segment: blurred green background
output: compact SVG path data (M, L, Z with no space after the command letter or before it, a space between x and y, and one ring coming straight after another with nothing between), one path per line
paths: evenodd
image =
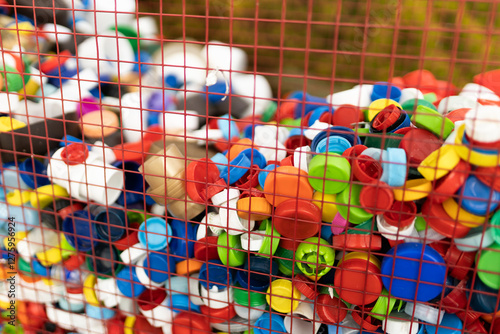
M150 0L139 1L141 16L150 13L164 13L156 16L163 27L163 38L167 40L187 37L203 42L214 40L231 43L246 50L250 60L249 71L264 74L270 81L276 94L280 96L292 90L304 89L313 94L323 96L331 92L349 88L361 82L385 81L392 76L400 76L415 69L424 68L433 72L438 79L450 81L459 87L470 81L475 74L500 67L500 2L456 1L389 0L385 1L357 0L342 1L316 0L186 0L180 1Z

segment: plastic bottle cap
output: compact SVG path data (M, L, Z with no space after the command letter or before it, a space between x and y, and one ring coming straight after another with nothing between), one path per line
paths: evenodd
M166 248L171 239L170 237L172 234L172 230L170 226L163 218L154 217L145 220L139 228L138 238L142 245L146 247L150 250L160 250Z
M71 165L69 166L80 164L85 162L88 157L89 153L87 145L79 143L74 143L65 147L62 151L60 155L67 165Z
M224 265L235 266L239 266L244 264L246 256L246 253L242 251L241 240L239 235L230 235L223 231L219 236L217 241L219 258Z
M253 330L253 334L279 333L287 333L283 318L276 314L269 313L265 313L257 319L254 325Z
M488 185L479 180L475 175L469 175L467 179L458 194L461 197L460 202L463 209L477 216L485 216L496 210L500 202L500 192L495 191Z
M327 194L317 191L313 194L313 199L312 203L316 205L321 211L322 215L322 221L329 222L333 220L338 211L336 204L336 194Z
M328 273L332 268L335 258L335 251L330 246L328 242L320 238L313 237L305 240L297 247L295 254L295 258L297 261L297 265L302 272L306 275L318 279Z
M447 237L454 238L461 238L467 235L470 229L469 227L463 225L458 223L449 216L443 208L442 204L438 203L433 203L429 198L424 204L422 208L422 213L425 217L425 220L429 226L439 233Z
M360 202L360 194L363 187L360 185L352 184L352 186L345 188L341 193L337 195L337 205L338 211L342 216L346 220L354 224L358 224L366 221L374 215L364 210Z
M196 314L192 312L182 311L174 318L172 326L172 334L204 334L210 332L211 327L207 317L203 315Z
M389 225L397 227L402 229L411 225L415 219L417 211L417 205L413 202L407 202L395 201L392 205L390 210L383 214L384 220Z
M467 179L471 168L469 163L465 161L461 160L459 162L451 172L447 174L443 177L435 181L434 185L434 189L430 195L433 202L439 203L443 202L457 192L463 185Z
M500 289L500 260L499 262L500 254L500 245L494 244L487 250L483 250L479 255L477 263L477 269L478 267L477 275L481 280L484 284L491 288L496 290Z
M383 182L379 181L374 181L369 184L365 184L361 190L359 195L360 203L366 212L374 214L379 214L383 213L391 208L394 201L394 196L393 189Z
M339 268L335 271L335 276L334 283L335 289L341 299L349 303L356 305L364 305L369 304L377 300L382 290L383 286L379 268L371 262L364 259L353 258L351 259L346 259L339 264Z
M334 324L339 324L346 318L348 311L348 307L343 301L338 298L325 294L320 294L316 300L316 311L321 321L325 323Z
M471 228L476 227L482 225L485 221L487 217L475 215L466 211L460 206L458 204L453 198L449 198L449 199L443 202L443 207L446 212L452 219L465 226Z
M329 194L335 194L340 192L348 186L348 182L350 175L351 167L346 159L335 154L332 154L327 156L321 155L314 156L309 165L309 182L315 190Z
M436 111L430 108L423 105L419 105L416 110L413 114L411 118L412 122L418 127L429 131L437 136L437 137L445 139L450 135L454 128L454 123L450 120L442 116Z
M76 211L70 216L64 219L62 226L62 230L65 235L68 243L78 251L84 251L82 252L90 251L97 243L97 233L95 226L91 221L95 218L87 211L80 211Z
M422 176L426 179L430 181L441 178L447 174L451 171L457 166L460 161L460 157L455 149L455 146L451 145L444 145L439 149L433 152L423 160L418 168L418 170Z
M301 297L301 293L297 288L293 286L291 281L283 279L278 279L273 281L267 291L266 299L271 308L278 312L285 313L289 313L296 309L300 303Z
M311 202L309 201L298 199L290 199L282 202L277 206L274 214L273 223L277 231L283 236L299 240L308 238L316 235L319 233L321 218L321 212L319 208Z
M238 282L243 288L247 288L253 291L266 291L270 284L272 277L278 275L278 263L267 258L261 257L250 257L248 261L245 263L244 270L238 270L236 276Z
M87 137L92 138L105 138L118 131L119 121L118 116L113 112L106 110L98 111L94 111L87 113L81 117L81 122L80 124L82 133Z
M331 241L332 247L340 249L344 249L369 250L375 251L382 249L382 239L380 235L362 234L342 234L333 236Z
M430 247L419 243L405 243L398 245L390 250L383 259L381 271L383 275L382 280L389 293L398 298L402 298L424 302L430 300L439 295L445 282L446 272L446 266L444 260L439 253ZM427 284L432 282L433 285Z
M266 199L273 205L277 206L283 202L291 198L299 198L305 200L312 199L313 193L313 189L308 182L307 175L304 171L292 166L281 166L270 172L266 179L264 189Z
M399 108L402 109L401 105L396 101L389 99L385 98L382 98L375 100L369 105L366 120L371 122L374 119L377 114L387 107L391 105L394 105Z
M315 300L318 295L318 293L316 289L315 284L308 279L307 276L303 275L304 274L295 275L293 279L293 285L307 298L311 300Z
M423 326L428 334L457 334L462 333L463 324L461 320L455 314L445 313L445 314L438 328L430 324L424 324Z
M116 283L119 290L124 296L130 298L139 296L146 288L140 283L134 268L133 267L125 266L116 276Z

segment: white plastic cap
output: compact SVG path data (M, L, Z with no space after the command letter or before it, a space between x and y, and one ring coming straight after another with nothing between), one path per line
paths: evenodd
M496 101L500 101L500 97L498 96L490 89L481 85L474 83L467 83L463 88L459 96L465 96L469 97L473 99L482 99Z
M438 112L443 115L445 115L451 111L463 108L473 108L477 106L478 102L474 99L467 96L450 96L443 98L439 104L438 108Z
M363 108L368 107L371 103L371 96L373 89L373 85L364 84L353 87L352 89L328 95L326 99L334 108L344 104L349 104Z
M406 88L401 91L401 96L399 100L399 104L401 105L407 101L411 100L424 99L424 95L423 94L419 89L413 88Z
M500 124L500 107L496 106L484 106L480 105L470 110L465 117L465 131L467 136L480 143L492 143L500 140L500 131L498 131Z
M209 68L217 68L224 71L246 71L248 61L246 52L243 49L228 45L219 41L214 40L209 42L201 51L201 55L208 64Z
M146 130L148 126L147 119L147 112L143 108L141 101L141 94L138 92L124 94L121 100L121 118L122 122L123 132L124 139L128 142L136 142L142 139L142 133Z

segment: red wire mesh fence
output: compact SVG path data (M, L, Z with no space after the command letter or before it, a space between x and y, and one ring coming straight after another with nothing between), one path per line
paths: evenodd
M4 333L301 333L499 333L500 246L500 184L497 176L500 159L500 32L500 18L497 1L298 1L208 1L0 0L0 157L1 161L0 232L2 239L0 302Z

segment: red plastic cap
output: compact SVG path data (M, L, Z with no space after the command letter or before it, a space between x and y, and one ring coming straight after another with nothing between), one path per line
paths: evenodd
M305 275L301 274L294 276L293 283L293 285L306 297L311 300L315 300L318 295L318 293L316 289L315 284L308 279Z
M350 259L342 262L339 266L335 273L334 281L334 285L339 297L349 303L356 305L366 305L375 302L379 297L382 291L383 287L382 279L380 269L368 260L358 259Z
M186 312L182 311L175 318L173 322L172 329L172 334L204 334L211 333L211 327L207 317L202 315L191 312Z
M409 163L414 165L418 165L429 155L433 152L438 149L442 146L442 141L429 131L422 129L416 128L412 128L406 133L402 139L399 147L403 149L406 153L407 158Z
M449 119L454 123L458 121L462 121L465 120L465 115L472 109L468 108L461 108L452 111L445 115L445 117Z
M298 199L289 199L279 204L276 208L273 220L274 226L279 233L283 236L300 240L306 239L314 236L319 233L321 220L321 210L315 205L312 202Z
M65 147L61 153L61 157L67 165L75 165L84 163L88 156L89 152L86 144L80 143L74 143Z
M136 319L133 328L133 333L136 334L163 334L163 330L161 328L157 327L153 327L144 316L140 315L135 315ZM185 332L179 332L179 334L182 333L187 333Z
M194 254L195 258L201 261L213 260L217 260L219 259L217 243L218 237L216 236L209 236L201 239L196 242L194 246Z
M417 208L415 202L408 202L394 201L389 211L383 214L385 220L387 224L401 228L403 228L411 225L411 224L415 218L417 212Z
M454 314L461 310L465 309L468 303L468 299L466 293L466 289L467 281L463 280L456 286L455 286L451 292L441 300L441 304L443 309L448 313Z
M452 238L461 238L466 236L470 230L470 228L458 223L449 216L444 209L441 203L434 203L429 199L427 199L422 208L422 213L425 217L427 224L437 232L447 237Z
M163 289L159 289L153 290L147 289L141 293L138 298L137 303L139 307L140 308L145 311L151 310L153 309L162 303L165 299L167 295L165 290Z
M473 80L473 82L486 87L490 89L498 95L500 96L500 69L496 69L491 71L476 75Z
M434 187L434 191L430 195L431 200L436 203L441 203L443 202L455 194L466 181L469 175L471 167L469 163L465 161L460 160L457 166L449 173L443 177L435 181ZM491 184L491 182L486 182L487 184ZM480 180L481 178L477 175ZM489 171L485 172L488 173ZM500 187L500 181L499 184Z
M382 246L382 238L380 235L368 234L342 234L338 235L334 235L332 238L332 247L340 249L357 250L371 250L375 251L377 250L381 250Z
M316 303L316 310L319 317L322 322L330 324L335 324L339 323L344 320L347 315L348 311L348 307L343 301L336 297L332 297L326 294L322 294L317 297Z
M434 75L430 71L426 70L417 70L409 73L403 76L403 80L407 88L408 87L413 87L421 90L424 94L428 93L433 92L437 89L438 83Z
M209 308L209 307L205 305L201 305L200 308L201 313L207 317L210 323L222 323L229 322L232 318L236 316L236 312L235 312L233 304L230 304L230 305L224 308L220 309Z
M138 231L129 231L127 235L123 238L113 243L113 244L119 251L123 251L128 248L138 243L139 242L138 235Z
M353 105L350 105L341 105L336 109L331 117L331 124L337 126L342 126L352 128L354 123L363 122L364 118L363 112L357 107Z
M391 104L380 111L375 117L372 122L373 128L380 131L387 129L395 124L398 120L401 114L401 109L395 105Z
M356 180L360 181L364 183L369 183L377 180L381 177L383 172L382 165L377 161L371 157L365 155L361 155L356 158L352 158L352 170Z
M364 185L360 193L360 203L364 210L370 213L375 214L381 214L385 212L391 208L394 201L394 195L391 187L383 182L376 181L369 184Z

